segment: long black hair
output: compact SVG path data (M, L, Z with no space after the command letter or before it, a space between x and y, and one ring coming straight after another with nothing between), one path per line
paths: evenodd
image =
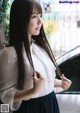
M22 51L23 45L24 45L26 53L32 69L34 70L32 71L35 71L34 68L30 51L29 41L28 34L28 27L32 12L34 11L32 10L36 10L39 12L37 13L42 13L42 9L40 5L37 1L33 0L14 0L14 2L12 4L10 14L10 35L9 44L10 46L14 46L15 49L17 54L18 60L18 77L17 88L19 89L23 89L24 87L25 69L24 65L24 61ZM52 52L46 37L45 34L44 30L43 25L42 25L39 35L36 36L32 36L32 37L38 45L44 48L50 57L50 58L53 62L56 67L56 65L55 60Z

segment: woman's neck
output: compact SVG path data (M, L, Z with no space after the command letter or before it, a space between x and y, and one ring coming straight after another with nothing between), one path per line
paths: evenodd
M32 42L32 38L31 35L28 35L29 39L29 43L31 46Z

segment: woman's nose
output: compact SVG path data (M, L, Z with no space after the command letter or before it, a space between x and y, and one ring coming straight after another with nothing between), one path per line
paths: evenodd
M39 23L42 24L42 18L40 17L38 17L38 25Z

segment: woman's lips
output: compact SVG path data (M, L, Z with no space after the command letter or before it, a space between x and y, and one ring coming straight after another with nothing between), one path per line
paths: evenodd
M40 28L35 28L36 30L40 30Z

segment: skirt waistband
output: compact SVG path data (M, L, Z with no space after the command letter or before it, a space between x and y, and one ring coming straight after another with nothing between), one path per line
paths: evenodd
M46 95L40 97L37 97L37 98L32 98L29 100L30 101L30 100L35 100L36 101L36 100L40 100L40 101L44 99L51 98L52 99L53 96L55 96L55 94L53 90L52 92ZM28 101L28 100L27 101Z

